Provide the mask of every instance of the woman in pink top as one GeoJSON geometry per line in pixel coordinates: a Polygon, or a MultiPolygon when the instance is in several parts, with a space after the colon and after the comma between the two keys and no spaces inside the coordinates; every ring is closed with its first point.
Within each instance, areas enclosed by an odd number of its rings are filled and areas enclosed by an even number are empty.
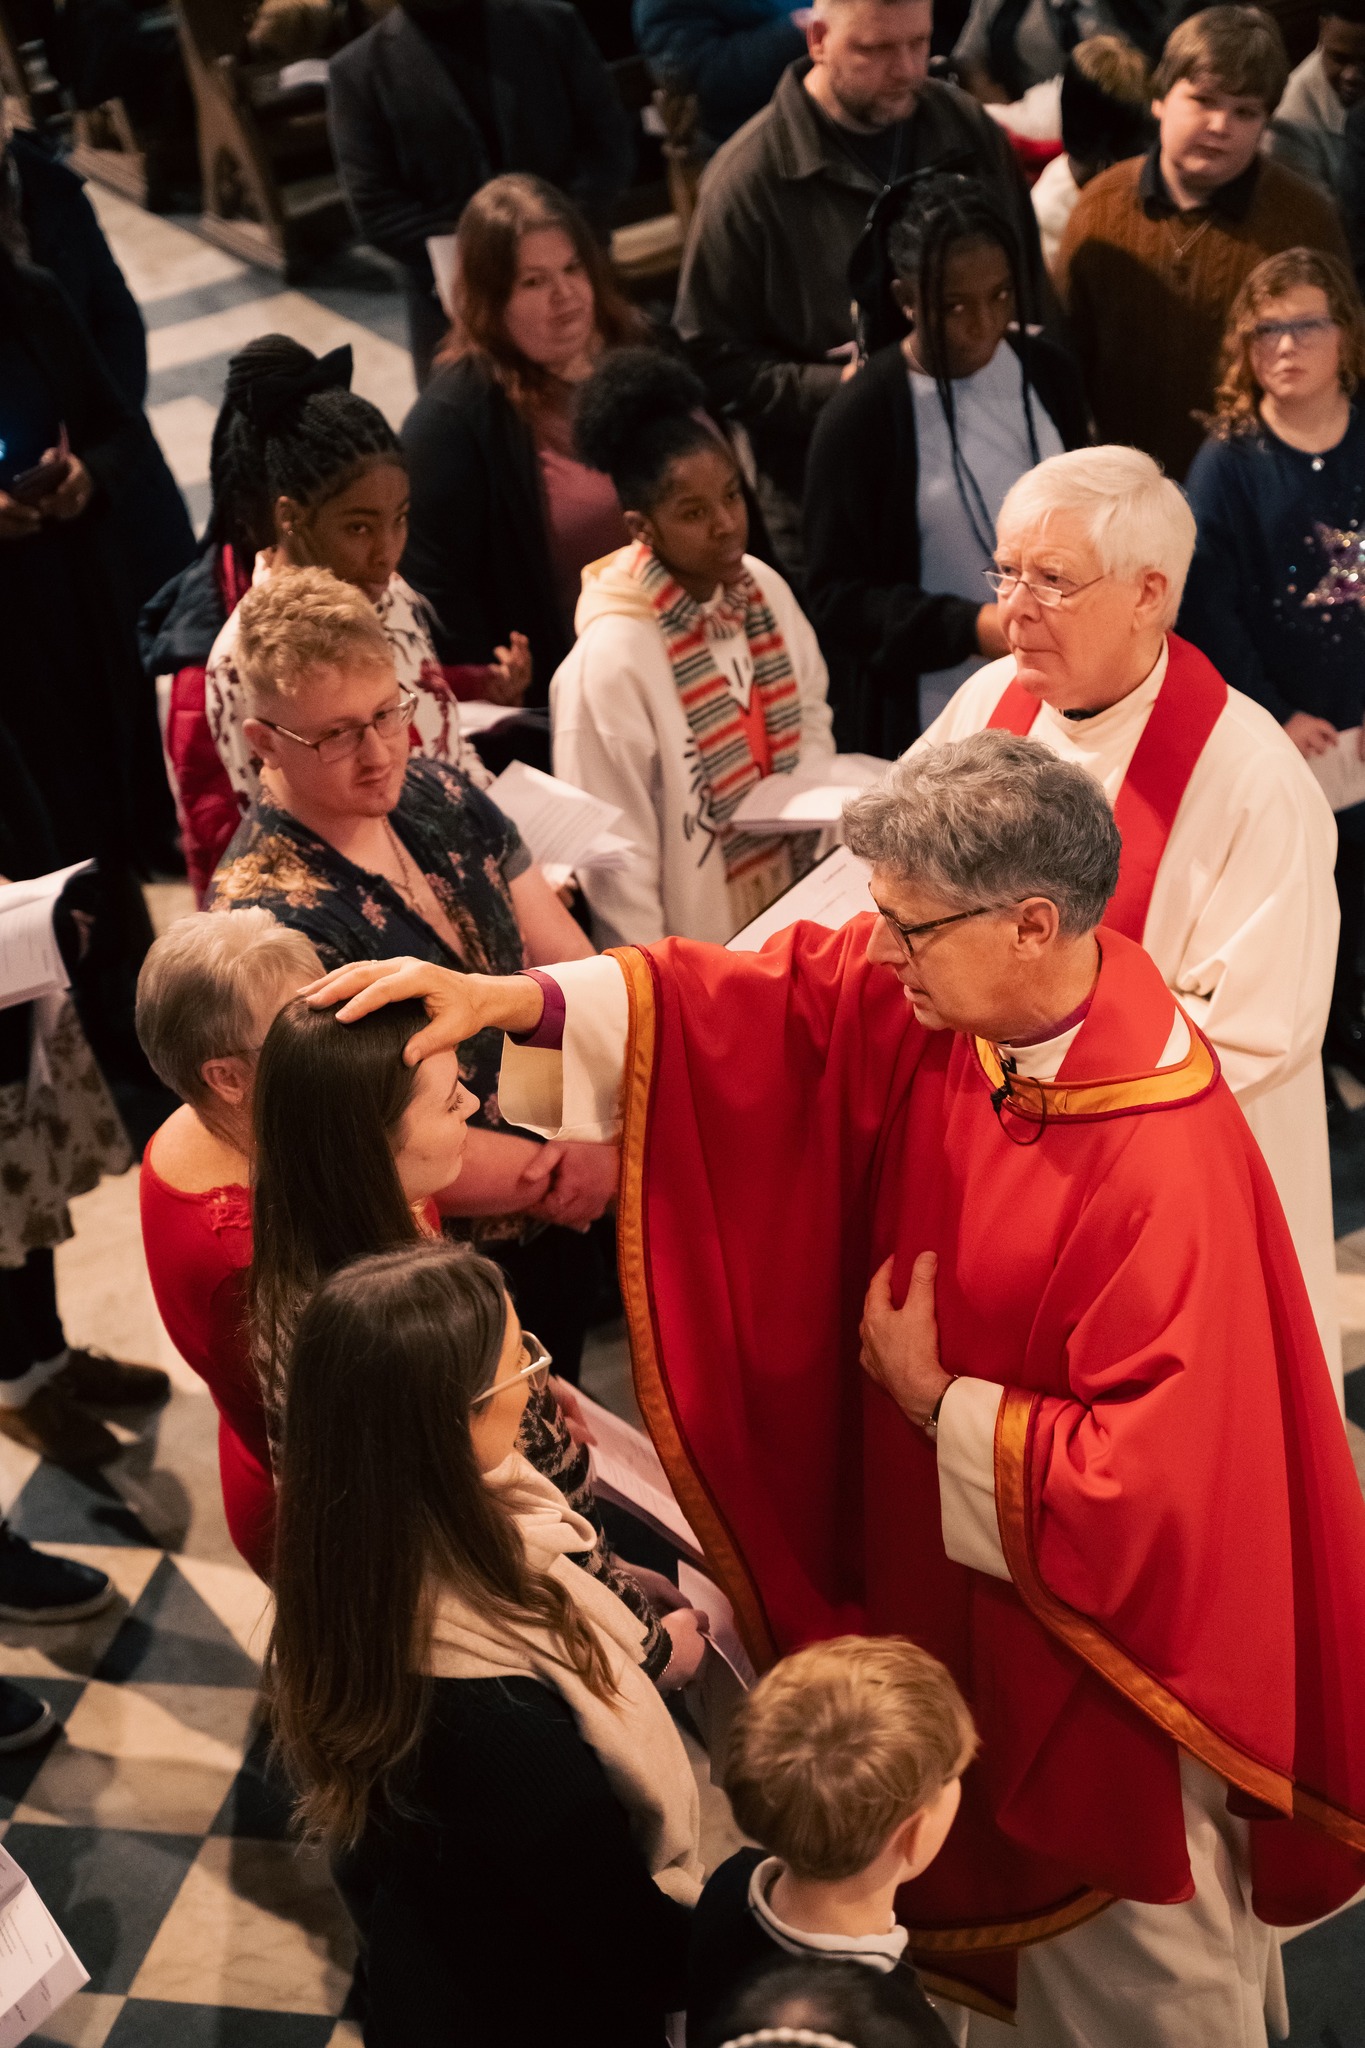
{"type": "Polygon", "coordinates": [[[431,604],[436,616],[435,639],[442,661],[485,662],[515,628],[527,635],[534,669],[527,704],[544,705],[550,677],[571,646],[581,570],[627,542],[623,516],[612,483],[577,460],[571,442],[574,394],[606,350],[644,339],[648,323],[625,299],[581,212],[538,177],[509,173],[485,184],[462,213],[458,233],[453,326],[434,373],[402,428],[411,490],[409,538],[402,572],[431,604]]]}

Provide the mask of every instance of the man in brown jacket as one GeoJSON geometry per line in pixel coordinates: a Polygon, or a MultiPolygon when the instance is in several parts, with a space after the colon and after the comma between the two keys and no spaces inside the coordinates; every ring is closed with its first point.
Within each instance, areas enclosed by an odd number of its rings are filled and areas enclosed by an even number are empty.
{"type": "Polygon", "coordinates": [[[706,170],[683,262],[675,322],[716,402],[748,429],[758,466],[760,502],[785,568],[800,572],[800,504],[807,448],[820,409],[852,367],[854,331],[848,266],[871,207],[885,187],[913,172],[941,165],[980,177],[1014,222],[1036,305],[1045,292],[1037,228],[1029,196],[1004,131],[958,88],[928,79],[932,0],[817,0],[808,35],[811,55],[784,72],[771,102],[722,147],[706,170]]]}
{"type": "Polygon", "coordinates": [[[1331,200],[1306,180],[1257,150],[1283,90],[1289,66],[1276,22],[1256,7],[1211,6],[1180,24],[1169,37],[1154,79],[1154,107],[1161,129],[1149,155],[1118,164],[1085,186],[1064,235],[1055,272],[1101,441],[1136,444],[1157,458],[1173,478],[1182,479],[1205,433],[1195,414],[1212,406],[1222,334],[1231,302],[1246,276],[1266,257],[1289,247],[1306,245],[1346,257],[1345,235],[1331,200]]]}

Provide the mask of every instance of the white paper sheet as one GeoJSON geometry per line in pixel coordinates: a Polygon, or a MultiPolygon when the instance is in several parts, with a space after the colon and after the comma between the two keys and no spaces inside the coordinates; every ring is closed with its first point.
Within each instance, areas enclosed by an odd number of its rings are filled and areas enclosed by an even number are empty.
{"type": "Polygon", "coordinates": [[[708,1616],[708,1637],[713,1647],[724,1660],[746,1691],[756,1683],[757,1673],[741,1639],[732,1606],[724,1592],[707,1575],[684,1560],[680,1560],[678,1568],[678,1587],[688,1604],[703,1611],[708,1616]]]}
{"type": "Polygon", "coordinates": [[[461,731],[467,735],[484,731],[515,715],[519,707],[476,699],[472,700],[460,700],[458,708],[461,731]]]}
{"type": "Polygon", "coordinates": [[[281,67],[278,76],[278,87],[284,93],[304,87],[327,86],[329,71],[327,59],[321,58],[303,58],[291,62],[281,67]]]}
{"type": "Polygon", "coordinates": [[[1306,757],[1308,765],[1319,782],[1335,813],[1365,800],[1365,764],[1360,754],[1361,728],[1357,727],[1339,732],[1336,745],[1320,754],[1306,757]]]}
{"type": "Polygon", "coordinates": [[[560,863],[573,869],[583,864],[600,835],[609,830],[622,816],[620,809],[518,760],[510,763],[486,793],[515,822],[536,861],[542,865],[560,863]]]}
{"type": "Polygon", "coordinates": [[[832,930],[841,928],[850,918],[873,908],[868,886],[871,872],[869,865],[844,847],[838,847],[765,911],[728,941],[729,951],[757,951],[770,938],[799,921],[811,921],[832,930]]]}
{"type": "Polygon", "coordinates": [[[0,2048],[14,2048],[46,2023],[53,2012],[89,1980],[88,1974],[18,1863],[0,1848],[0,1896],[8,1899],[0,1908],[0,2048]]]}
{"type": "Polygon", "coordinates": [[[83,861],[41,877],[0,885],[0,1008],[11,1007],[43,995],[64,992],[70,985],[53,930],[53,911],[65,885],[74,876],[91,868],[94,862],[83,861]]]}
{"type": "Polygon", "coordinates": [[[452,233],[427,237],[425,246],[432,269],[438,299],[448,319],[453,319],[453,292],[457,261],[457,237],[452,233]]]}
{"type": "Polygon", "coordinates": [[[835,826],[841,822],[845,804],[854,795],[880,781],[893,764],[878,757],[853,752],[812,763],[807,767],[798,767],[792,774],[767,776],[749,790],[734,811],[731,822],[752,832],[793,832],[835,826]]]}
{"type": "Polygon", "coordinates": [[[637,1517],[698,1563],[702,1561],[701,1547],[675,1497],[650,1437],[578,1391],[577,1397],[587,1426],[596,1440],[590,1451],[594,1486],[601,1495],[637,1517]]]}

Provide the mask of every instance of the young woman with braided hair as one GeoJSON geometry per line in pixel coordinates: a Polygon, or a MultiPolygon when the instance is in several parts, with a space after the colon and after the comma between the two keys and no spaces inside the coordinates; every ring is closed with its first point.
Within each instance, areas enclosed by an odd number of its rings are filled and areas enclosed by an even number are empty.
{"type": "Polygon", "coordinates": [[[482,784],[488,779],[476,754],[460,737],[457,694],[517,702],[529,679],[529,660],[516,635],[491,666],[444,671],[436,658],[424,601],[395,573],[407,534],[407,470],[396,436],[378,409],[349,390],[351,351],[346,347],[321,358],[283,334],[254,339],[231,360],[210,454],[212,510],[202,555],[143,614],[143,658],[149,673],[173,675],[168,745],[177,780],[189,876],[201,901],[219,857],[256,791],[256,770],[241,736],[242,706],[233,661],[235,609],[244,592],[278,565],[320,566],[366,591],[381,616],[402,682],[419,699],[412,726],[419,751],[456,763],[482,784]]]}
{"type": "MultiPolygon", "coordinates": [[[[376,607],[394,654],[399,683],[417,696],[412,735],[421,753],[459,765],[480,785],[489,780],[478,757],[460,737],[457,695],[436,657],[425,604],[396,571],[407,540],[409,491],[406,463],[397,437],[378,408],[349,389],[353,360],[348,346],[320,358],[281,335],[260,340],[234,360],[236,402],[216,438],[227,495],[227,517],[269,518],[273,542],[256,555],[251,581],[265,581],[277,566],[320,567],[362,590],[376,607]]],[[[236,627],[229,616],[208,659],[205,708],[214,741],[242,810],[259,794],[259,777],[241,727],[247,711],[235,661],[236,627]]],[[[518,702],[531,677],[526,645],[515,634],[488,667],[453,673],[465,693],[518,702]]]]}
{"type": "Polygon", "coordinates": [[[1039,460],[1090,438],[1078,374],[1063,351],[1025,327],[1021,263],[1012,227],[983,187],[972,178],[941,172],[906,181],[876,226],[882,238],[874,292],[886,317],[874,325],[873,339],[884,342],[822,412],[810,453],[805,506],[809,611],[833,664],[836,725],[843,745],[891,755],[904,749],[976,666],[1006,650],[982,572],[992,567],[995,517],[1009,487],[1039,460]]]}
{"type": "Polygon", "coordinates": [[[582,878],[599,944],[645,944],[671,934],[723,942],[789,887],[814,846],[807,838],[758,837],[734,827],[732,813],[751,784],[832,751],[824,664],[814,634],[783,577],[748,552],[748,512],[741,475],[730,443],[705,411],[703,387],[688,366],[655,349],[623,348],[609,353],[580,389],[574,434],[580,462],[611,477],[632,542],[585,569],[575,619],[578,640],[550,687],[555,772],[617,806],[637,853],[621,873],[591,870],[582,878]]]}

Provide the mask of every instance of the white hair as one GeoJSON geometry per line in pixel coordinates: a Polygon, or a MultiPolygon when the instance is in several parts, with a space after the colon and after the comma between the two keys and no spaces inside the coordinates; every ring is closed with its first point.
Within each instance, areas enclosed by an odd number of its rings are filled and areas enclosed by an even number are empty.
{"type": "Polygon", "coordinates": [[[1166,477],[1152,457],[1133,447],[1110,445],[1075,450],[1049,457],[1020,477],[1006,495],[996,524],[999,534],[1040,527],[1052,513],[1067,513],[1079,519],[1105,574],[1126,579],[1153,568],[1166,576],[1169,597],[1161,626],[1169,628],[1176,618],[1195,545],[1196,521],[1180,488],[1166,477]]]}
{"type": "Polygon", "coordinates": [[[176,920],[154,942],[144,960],[137,984],[135,1029],[152,1069],[183,1101],[200,1108],[213,1094],[201,1075],[204,1062],[249,1050],[256,1006],[271,996],[284,997],[324,972],[318,955],[306,935],[280,924],[268,910],[255,906],[229,912],[197,912],[176,920]]]}

